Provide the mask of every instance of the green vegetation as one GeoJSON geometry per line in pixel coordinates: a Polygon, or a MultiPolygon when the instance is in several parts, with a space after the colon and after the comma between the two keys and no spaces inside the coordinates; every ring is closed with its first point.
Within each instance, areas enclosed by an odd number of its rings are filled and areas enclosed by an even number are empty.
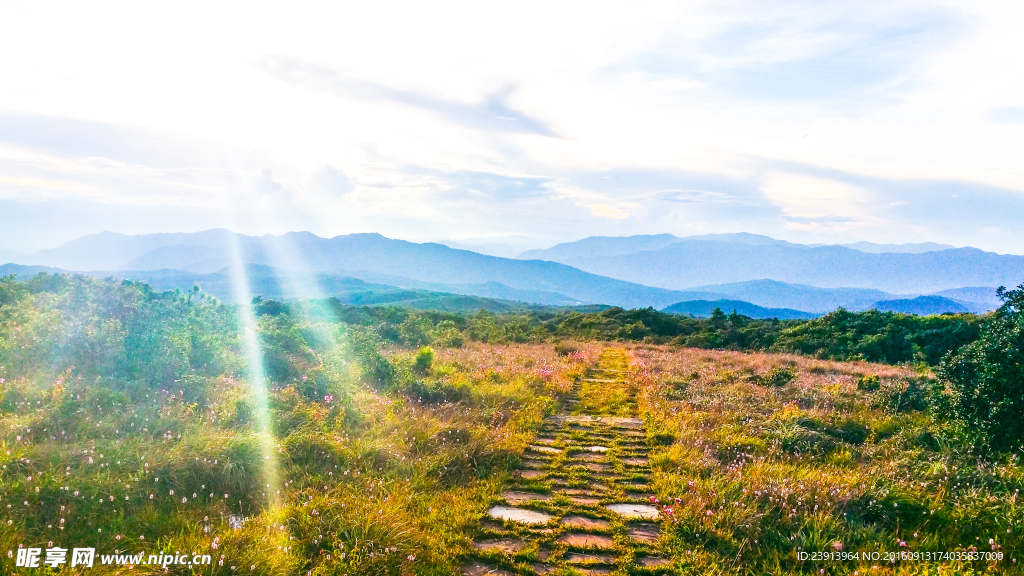
{"type": "MultiPolygon", "coordinates": [[[[99,552],[130,551],[212,554],[215,562],[203,574],[342,574],[453,573],[466,538],[462,531],[474,522],[560,391],[586,367],[587,355],[557,357],[548,346],[469,346],[411,353],[400,349],[382,350],[376,330],[342,325],[325,309],[256,299],[253,303],[264,371],[269,382],[266,407],[258,404],[235,310],[199,293],[156,293],[143,284],[43,275],[28,282],[0,281],[0,556],[24,547],[95,546],[99,552]],[[260,429],[264,411],[272,429],[260,429]]],[[[412,338],[425,327],[409,321],[401,338],[412,338]]],[[[135,566],[133,573],[165,573],[159,566],[135,566]]],[[[4,574],[14,567],[12,558],[2,557],[4,574]]]]}
{"type": "MultiPolygon", "coordinates": [[[[0,556],[24,547],[96,546],[99,551],[212,553],[214,561],[202,574],[405,574],[455,575],[469,558],[520,574],[532,574],[544,551],[566,576],[589,547],[558,539],[573,531],[558,523],[567,514],[593,520],[618,556],[600,565],[623,574],[766,574],[817,573],[823,565],[797,560],[797,551],[983,550],[1003,552],[1007,560],[944,563],[951,573],[1015,573],[1024,513],[1017,496],[1024,482],[1020,396],[1024,383],[1024,288],[1005,293],[1006,305],[993,315],[916,317],[889,313],[840,311],[811,321],[761,321],[722,312],[701,320],[648,310],[532,311],[501,315],[350,306],[331,300],[286,303],[254,298],[255,334],[245,332],[246,316],[195,288],[186,292],[157,292],[141,283],[42,274],[27,281],[0,280],[0,556]],[[554,515],[545,528],[485,520],[490,505],[523,497],[504,490],[514,481],[521,491],[546,497],[532,506],[554,515]],[[631,537],[640,528],[604,509],[608,503],[658,499],[658,529],[639,545],[631,537]],[[481,537],[548,543],[509,551],[475,548],[481,537]],[[253,336],[259,350],[247,355],[253,336]]],[[[829,564],[830,573],[925,574],[927,563],[829,564]]],[[[164,574],[162,567],[141,565],[129,573],[164,574]]]]}
{"type": "Polygon", "coordinates": [[[926,402],[907,402],[908,394],[930,395],[936,381],[928,371],[859,362],[840,363],[799,356],[653,348],[632,349],[639,403],[649,430],[669,433],[678,440],[651,460],[654,494],[673,511],[663,514],[669,533],[661,549],[671,551],[682,574],[813,574],[824,568],[828,574],[1018,574],[1024,551],[1024,509],[1018,493],[1024,484],[1024,465],[1016,453],[1000,453],[981,460],[955,426],[931,413],[926,402]],[[796,552],[974,550],[1004,552],[1003,561],[949,562],[888,562],[868,560],[833,562],[799,562],[796,552]],[[785,386],[758,386],[757,380],[779,370],[789,370],[796,378],[785,386]],[[876,391],[857,389],[865,381],[880,383],[876,391]]]}
{"type": "Polygon", "coordinates": [[[939,371],[943,379],[949,382],[952,392],[947,406],[952,417],[959,419],[977,440],[998,449],[1018,448],[1024,443],[1024,357],[1024,286],[1008,293],[1001,288],[999,294],[1004,300],[1004,304],[984,327],[980,338],[964,347],[943,361],[939,371]]]}
{"type": "Polygon", "coordinates": [[[398,344],[418,346],[440,337],[447,342],[470,340],[501,343],[560,341],[564,340],[638,342],[710,349],[794,352],[824,359],[855,360],[890,363],[923,362],[934,366],[948,353],[978,338],[984,318],[971,314],[923,316],[873,311],[854,313],[841,309],[812,320],[756,320],[734,313],[727,315],[720,310],[705,320],[646,309],[628,310],[612,308],[594,312],[547,310],[498,315],[481,310],[472,314],[421,312],[389,307],[352,307],[330,299],[325,304],[345,323],[374,327],[383,339],[398,344]]]}

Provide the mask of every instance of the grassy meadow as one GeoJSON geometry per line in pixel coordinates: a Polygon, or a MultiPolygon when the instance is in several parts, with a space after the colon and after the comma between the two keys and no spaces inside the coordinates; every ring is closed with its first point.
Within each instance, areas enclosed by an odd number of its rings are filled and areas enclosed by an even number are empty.
{"type": "Polygon", "coordinates": [[[389,323],[357,322],[331,304],[253,301],[251,330],[239,310],[192,292],[158,293],[141,284],[43,275],[27,282],[0,281],[0,573],[79,574],[453,575],[462,574],[1016,574],[1024,512],[1016,501],[1024,472],[1016,452],[980,453],[967,439],[965,428],[931,409],[941,386],[929,364],[887,364],[819,359],[811,355],[690,348],[684,342],[572,341],[536,335],[528,325],[485,316],[406,315],[389,323]],[[98,554],[210,554],[213,562],[202,566],[107,565],[16,568],[19,548],[95,547],[98,554]],[[800,552],[974,551],[1003,553],[1003,561],[800,560],[800,552]],[[654,537],[636,543],[633,526],[604,508],[619,501],[657,506],[654,537]],[[492,506],[515,497],[523,509],[545,511],[552,520],[533,527],[487,518],[492,506]],[[597,527],[606,559],[590,544],[565,540],[568,520],[597,527]],[[534,544],[482,549],[481,539],[526,538],[534,544]],[[572,417],[599,423],[596,428],[576,429],[572,417]],[[258,343],[258,355],[247,353],[247,341],[258,343]]]}

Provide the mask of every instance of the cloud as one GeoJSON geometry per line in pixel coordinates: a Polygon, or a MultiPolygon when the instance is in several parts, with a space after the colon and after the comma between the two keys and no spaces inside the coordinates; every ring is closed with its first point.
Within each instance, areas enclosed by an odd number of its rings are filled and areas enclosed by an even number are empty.
{"type": "Polygon", "coordinates": [[[990,117],[998,122],[1024,123],[1024,107],[1018,107],[1014,108],[1001,108],[990,110],[990,117]]]}
{"type": "Polygon", "coordinates": [[[607,204],[597,203],[576,203],[580,206],[589,209],[592,215],[596,217],[620,220],[624,220],[629,218],[630,214],[622,209],[607,204]]]}
{"type": "Polygon", "coordinates": [[[346,174],[341,170],[328,164],[317,167],[308,177],[305,186],[308,191],[326,198],[336,198],[341,196],[354,190],[354,185],[346,174]]]}
{"type": "Polygon", "coordinates": [[[200,168],[237,169],[254,169],[268,158],[259,152],[245,151],[202,138],[158,129],[106,122],[100,122],[26,112],[0,109],[0,143],[18,148],[40,152],[53,156],[72,159],[105,158],[122,164],[171,169],[200,168]]]}
{"type": "Polygon", "coordinates": [[[257,67],[278,80],[342,98],[374,103],[388,101],[430,112],[452,123],[472,129],[497,132],[526,133],[552,137],[558,136],[546,123],[512,107],[507,101],[514,92],[514,87],[507,86],[488,95],[479,103],[467,104],[416,91],[399,89],[361,80],[334,70],[284,56],[263,58],[257,67]]]}

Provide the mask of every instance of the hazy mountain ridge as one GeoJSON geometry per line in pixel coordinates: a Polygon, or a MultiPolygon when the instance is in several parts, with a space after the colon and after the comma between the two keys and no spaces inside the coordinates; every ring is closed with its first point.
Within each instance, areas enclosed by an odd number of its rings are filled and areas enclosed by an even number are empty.
{"type": "Polygon", "coordinates": [[[304,273],[326,273],[354,277],[388,276],[407,280],[409,284],[426,283],[441,287],[458,286],[464,292],[494,293],[505,288],[540,297],[543,303],[558,305],[587,304],[606,304],[627,307],[662,307],[687,298],[686,293],[655,288],[594,275],[559,263],[517,260],[488,256],[431,243],[421,244],[387,238],[378,234],[356,234],[325,239],[305,232],[252,237],[220,230],[212,230],[191,236],[174,234],[131,236],[108,233],[86,237],[68,244],[66,252],[56,249],[37,255],[37,261],[52,266],[59,262],[73,262],[67,269],[81,271],[104,270],[98,264],[109,265],[104,269],[124,272],[127,267],[141,268],[132,272],[141,279],[146,271],[176,269],[198,274],[216,272],[232,264],[236,258],[247,264],[257,264],[304,273]],[[113,246],[109,251],[102,248],[108,242],[113,246]]]}
{"type": "MultiPolygon", "coordinates": [[[[283,300],[314,297],[334,297],[344,304],[357,305],[395,305],[414,308],[444,311],[474,311],[483,308],[495,313],[504,313],[527,309],[549,309],[553,306],[572,306],[572,302],[549,305],[526,302],[512,298],[501,298],[474,294],[421,289],[368,282],[358,278],[326,274],[312,275],[304,277],[307,289],[296,291],[284,271],[261,265],[246,265],[246,272],[250,293],[268,299],[283,300]]],[[[233,301],[235,297],[231,274],[227,268],[210,275],[185,271],[160,269],[144,271],[91,272],[85,274],[98,277],[144,281],[157,291],[186,290],[198,283],[204,292],[224,301],[233,301]]],[[[8,264],[0,266],[0,276],[14,274],[26,279],[39,273],[74,273],[66,270],[49,267],[8,264]]]]}
{"type": "Polygon", "coordinates": [[[971,247],[920,253],[869,253],[842,247],[797,247],[777,244],[757,245],[711,240],[692,240],[668,244],[664,248],[605,257],[573,257],[560,260],[565,264],[596,274],[667,289],[686,290],[709,285],[734,283],[767,278],[791,284],[802,284],[825,288],[865,288],[900,294],[921,294],[965,286],[1015,286],[1024,281],[1024,256],[991,254],[971,247]]]}
{"type": "MultiPolygon", "coordinates": [[[[978,272],[948,264],[949,259],[988,262],[988,276],[1004,280],[1018,269],[1018,282],[1002,281],[989,284],[1012,286],[1024,279],[1024,257],[999,255],[968,248],[918,253],[871,253],[835,246],[815,248],[752,234],[723,234],[681,238],[668,234],[628,237],[595,237],[554,247],[566,255],[606,250],[620,255],[597,258],[567,258],[587,272],[564,262],[500,258],[432,243],[421,244],[387,238],[378,234],[356,234],[326,238],[303,232],[253,237],[216,229],[202,232],[129,236],[107,232],[85,237],[28,257],[34,263],[95,274],[144,279],[165,277],[183,279],[181,272],[197,275],[218,273],[236,261],[290,271],[293,279],[321,275],[355,278],[388,286],[557,306],[589,304],[660,308],[681,302],[734,300],[769,309],[784,309],[819,314],[841,307],[863,311],[883,302],[906,300],[934,292],[980,314],[999,305],[994,288],[979,287],[978,272]],[[870,284],[873,278],[889,283],[917,285],[919,289],[883,290],[872,287],[849,288],[857,282],[870,284]],[[916,267],[942,271],[918,278],[906,271],[916,267]],[[821,276],[836,284],[832,287],[821,287],[821,276]],[[944,282],[942,291],[923,289],[944,282]],[[689,284],[683,290],[669,287],[681,283],[689,284]],[[735,279],[760,274],[757,278],[735,279]]],[[[302,296],[324,294],[330,283],[302,296]]]]}
{"type": "Polygon", "coordinates": [[[957,248],[955,246],[931,242],[896,244],[880,244],[864,241],[845,244],[799,244],[751,233],[720,233],[680,237],[669,234],[647,235],[637,235],[625,237],[614,237],[594,236],[571,242],[561,243],[547,249],[528,250],[518,256],[522,259],[539,259],[557,261],[567,258],[584,258],[618,256],[643,251],[657,250],[679,242],[694,241],[720,241],[738,244],[783,246],[811,248],[835,246],[843,247],[869,253],[920,253],[957,248]]]}
{"type": "Polygon", "coordinates": [[[925,295],[910,299],[888,300],[876,302],[874,308],[881,311],[896,312],[908,314],[927,315],[949,313],[964,313],[969,312],[968,307],[962,303],[945,297],[934,295],[925,295]]]}
{"type": "Polygon", "coordinates": [[[728,314],[734,311],[741,315],[759,319],[811,319],[820,315],[799,310],[761,307],[744,301],[723,299],[714,301],[704,300],[699,300],[680,302],[667,307],[662,310],[664,312],[687,315],[698,317],[710,317],[714,309],[717,308],[728,314]]]}

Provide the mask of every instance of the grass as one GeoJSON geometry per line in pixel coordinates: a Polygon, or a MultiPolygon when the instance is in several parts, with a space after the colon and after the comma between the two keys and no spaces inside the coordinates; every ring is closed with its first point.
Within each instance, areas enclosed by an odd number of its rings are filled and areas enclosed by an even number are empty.
{"type": "MultiPolygon", "coordinates": [[[[271,388],[272,450],[279,477],[270,487],[264,474],[266,433],[255,426],[247,381],[239,373],[169,383],[160,389],[82,380],[74,369],[53,377],[20,374],[7,379],[0,424],[0,556],[24,547],[95,546],[102,551],[211,553],[214,563],[197,570],[172,566],[169,573],[290,575],[381,574],[454,575],[469,557],[528,574],[545,544],[562,574],[573,573],[565,558],[587,550],[556,543],[567,531],[561,527],[517,553],[473,551],[480,538],[536,537],[537,532],[519,525],[488,523],[485,512],[509,488],[553,496],[531,508],[610,521],[594,533],[612,536],[619,559],[605,567],[622,573],[649,574],[636,559],[657,556],[669,558],[668,573],[679,574],[942,574],[1020,573],[1023,508],[1018,501],[1024,468],[1013,454],[984,462],[967,450],[952,429],[923,409],[922,396],[931,385],[931,372],[916,367],[818,360],[801,356],[632,345],[623,350],[600,345],[486,344],[471,342],[460,348],[435,347],[431,360],[415,349],[393,348],[383,352],[402,378],[392,387],[366,385],[359,369],[336,350],[312,350],[287,358],[292,374],[271,388]],[[673,510],[662,512],[662,537],[653,543],[637,547],[613,515],[574,502],[561,490],[594,488],[595,476],[570,459],[597,436],[565,427],[550,439],[564,453],[549,458],[554,473],[531,481],[516,480],[517,472],[555,413],[643,417],[648,464],[642,470],[622,463],[640,448],[613,435],[604,435],[616,478],[649,485],[649,494],[609,486],[601,503],[655,497],[673,510]],[[1000,562],[801,562],[798,553],[834,550],[851,552],[998,550],[1007,558],[1000,562]],[[332,400],[308,391],[324,377],[332,400]],[[603,375],[590,372],[601,356],[603,375]]],[[[88,574],[166,574],[162,568],[140,565],[131,569],[96,566],[88,574]]]]}
{"type": "Polygon", "coordinates": [[[653,461],[655,489],[662,500],[678,501],[670,519],[672,531],[664,546],[678,559],[680,573],[814,573],[823,568],[829,574],[924,574],[942,567],[945,573],[1019,573],[1024,510],[1018,500],[1024,469],[1015,455],[987,464],[961,448],[945,426],[907,400],[907,389],[926,384],[930,374],[906,367],[820,361],[797,356],[636,347],[631,350],[640,406],[650,429],[665,431],[677,440],[653,461]],[[867,552],[979,550],[1004,552],[1003,562],[889,563],[877,561],[814,563],[798,561],[798,552],[839,550],[867,552]],[[795,377],[781,386],[763,386],[766,376],[784,369],[795,377]],[[877,375],[878,391],[858,390],[858,380],[877,375]]]}
{"type": "MultiPolygon", "coordinates": [[[[99,552],[130,551],[212,554],[214,563],[197,574],[451,574],[457,571],[458,557],[468,544],[467,530],[473,525],[558,397],[590,365],[591,353],[558,358],[548,345],[499,346],[478,344],[438,351],[424,382],[428,386],[464,389],[458,401],[428,402],[400,391],[382,392],[359,383],[357,367],[336,365],[350,396],[348,407],[308,399],[296,390],[300,383],[274,386],[270,397],[276,429],[273,440],[280,480],[271,494],[262,472],[261,432],[245,421],[246,382],[226,376],[203,383],[204,398],[196,403],[177,390],[110,394],[106,389],[68,378],[62,384],[17,382],[22,404],[4,412],[0,421],[0,554],[12,554],[20,547],[95,546],[99,552]]],[[[414,363],[414,353],[394,349],[387,354],[397,366],[414,363]]],[[[161,567],[134,566],[132,574],[165,573],[161,567]]],[[[125,568],[97,567],[88,573],[114,573],[125,568]]]]}

